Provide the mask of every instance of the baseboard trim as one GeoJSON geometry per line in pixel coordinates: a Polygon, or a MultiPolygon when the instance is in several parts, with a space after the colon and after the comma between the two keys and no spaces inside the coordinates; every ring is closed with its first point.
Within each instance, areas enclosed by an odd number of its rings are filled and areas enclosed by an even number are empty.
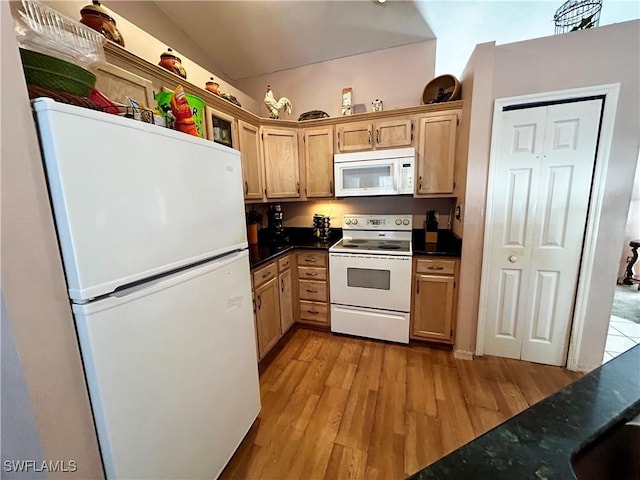
{"type": "Polygon", "coordinates": [[[464,360],[473,360],[474,356],[473,352],[469,351],[454,349],[454,358],[464,360]]]}

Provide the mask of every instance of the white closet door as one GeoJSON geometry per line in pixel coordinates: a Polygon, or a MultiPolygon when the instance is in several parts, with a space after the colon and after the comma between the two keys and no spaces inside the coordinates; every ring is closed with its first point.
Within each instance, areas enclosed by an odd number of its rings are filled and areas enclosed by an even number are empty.
{"type": "Polygon", "coordinates": [[[489,247],[483,260],[488,266],[482,284],[481,315],[485,315],[484,353],[557,365],[564,364],[571,321],[589,197],[599,122],[601,101],[595,100],[508,111],[503,113],[500,130],[493,133],[501,136],[492,160],[486,228],[486,239],[489,247]]]}
{"type": "Polygon", "coordinates": [[[535,210],[533,236],[524,322],[525,326],[521,359],[530,361],[555,365],[564,365],[571,324],[586,222],[598,134],[601,100],[549,106],[547,110],[545,137],[541,162],[538,189],[536,193],[537,206],[535,210]]]}

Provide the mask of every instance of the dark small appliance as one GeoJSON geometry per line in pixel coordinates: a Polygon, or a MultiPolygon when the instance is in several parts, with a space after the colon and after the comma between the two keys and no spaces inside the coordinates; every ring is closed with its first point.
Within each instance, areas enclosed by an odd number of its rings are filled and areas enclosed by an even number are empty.
{"type": "Polygon", "coordinates": [[[274,244],[280,244],[287,243],[289,239],[284,230],[283,223],[283,214],[282,205],[278,203],[275,203],[270,205],[269,209],[267,213],[269,241],[274,244]]]}

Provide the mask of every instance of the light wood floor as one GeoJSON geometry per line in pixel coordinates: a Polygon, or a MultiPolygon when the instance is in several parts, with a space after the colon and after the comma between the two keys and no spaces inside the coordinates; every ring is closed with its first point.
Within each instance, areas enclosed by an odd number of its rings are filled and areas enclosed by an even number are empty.
{"type": "Polygon", "coordinates": [[[298,328],[262,373],[260,378],[262,410],[258,419],[221,476],[225,479],[335,479],[358,478],[389,480],[404,478],[582,376],[560,368],[494,357],[484,357],[471,361],[456,360],[450,351],[422,346],[403,346],[352,338],[298,328]]]}

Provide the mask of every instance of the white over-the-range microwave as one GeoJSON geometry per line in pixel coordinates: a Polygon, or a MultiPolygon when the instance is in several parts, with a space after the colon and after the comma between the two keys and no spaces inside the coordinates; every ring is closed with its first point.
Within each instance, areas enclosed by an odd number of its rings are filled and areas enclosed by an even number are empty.
{"type": "Polygon", "coordinates": [[[335,154],[334,159],[335,193],[336,197],[413,194],[415,155],[415,148],[403,148],[362,152],[335,154]]]}

